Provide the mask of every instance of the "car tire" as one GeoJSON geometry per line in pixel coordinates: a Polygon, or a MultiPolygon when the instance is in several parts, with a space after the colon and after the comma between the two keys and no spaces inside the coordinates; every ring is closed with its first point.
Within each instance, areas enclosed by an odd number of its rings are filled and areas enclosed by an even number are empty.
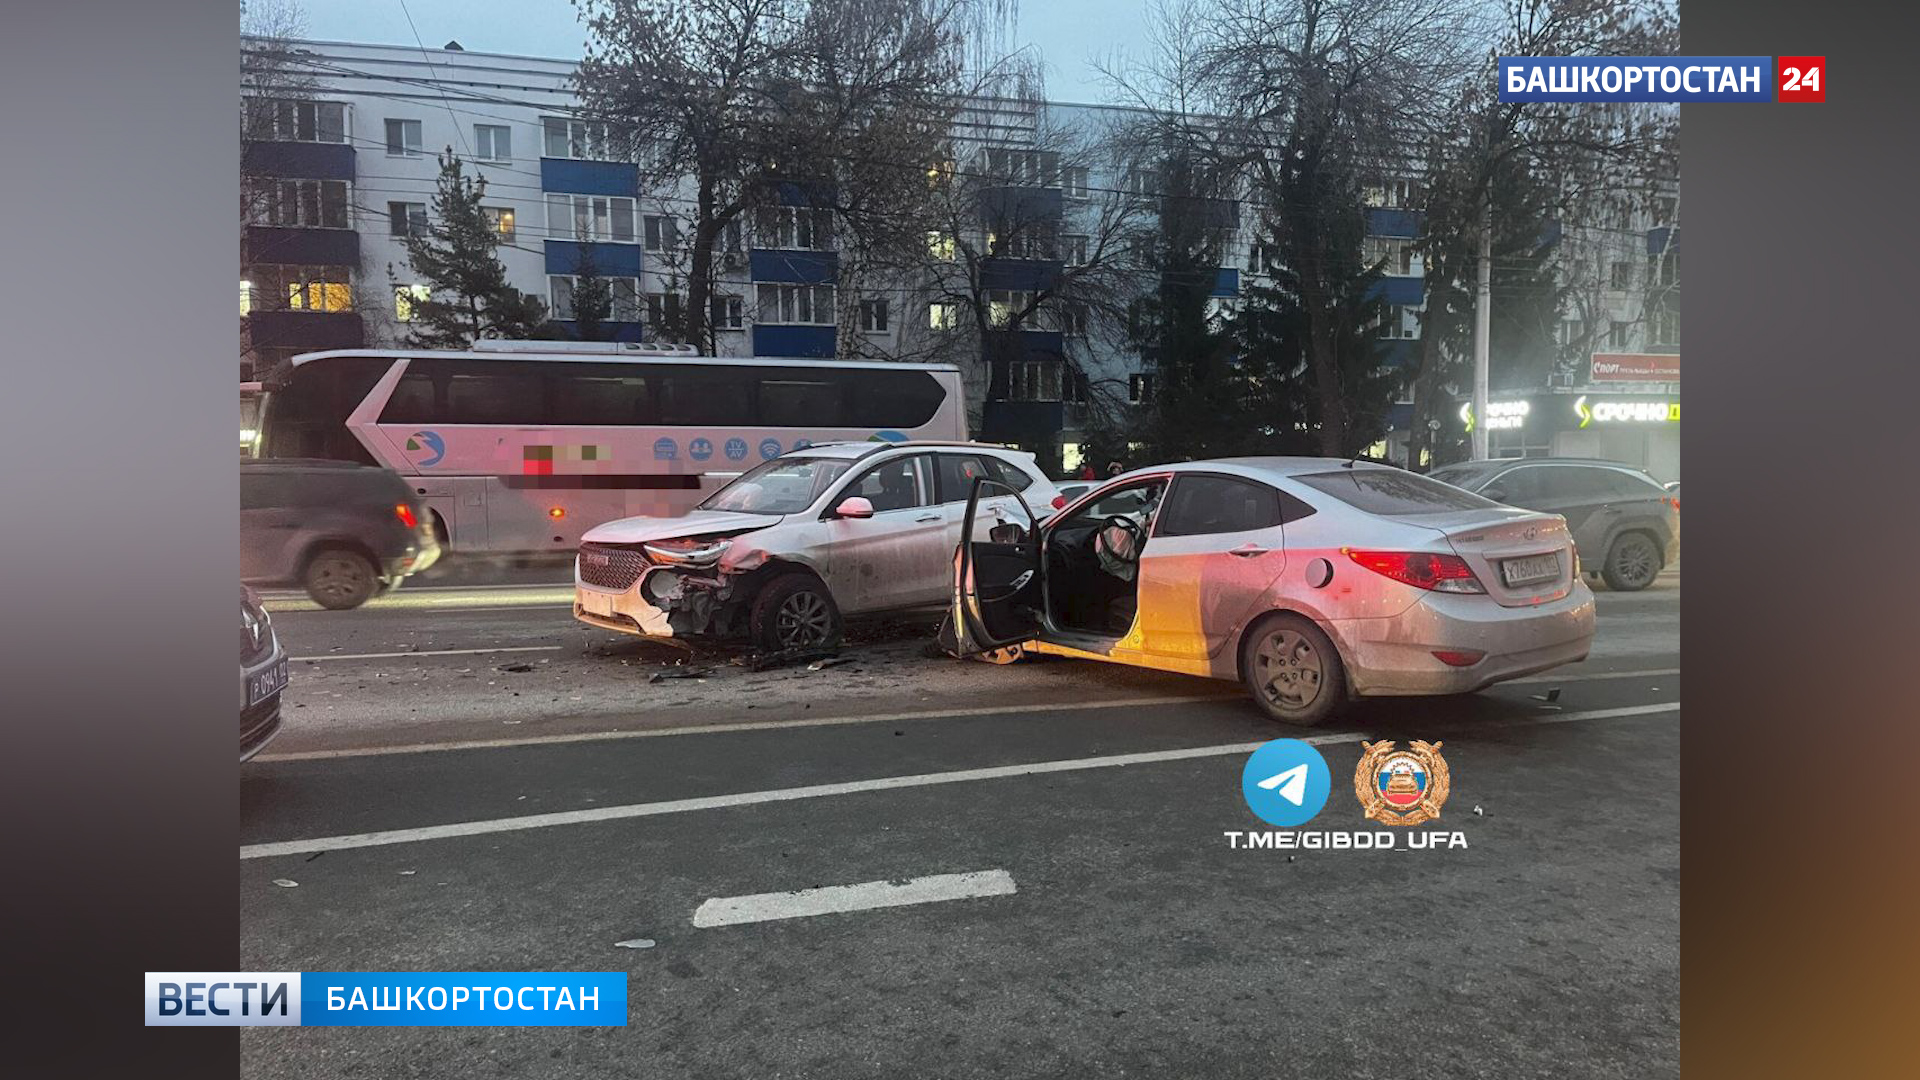
{"type": "Polygon", "coordinates": [[[1330,638],[1309,619],[1294,613],[1281,613],[1265,617],[1249,629],[1242,641],[1240,660],[1241,679],[1257,705],[1272,720],[1307,728],[1324,724],[1345,704],[1347,688],[1343,662],[1330,638]]]}
{"type": "Polygon", "coordinates": [[[749,635],[762,651],[775,652],[809,648],[835,648],[841,642],[842,618],[830,591],[821,581],[807,573],[787,573],[768,582],[755,599],[750,612],[749,635]]]}
{"type": "Polygon", "coordinates": [[[1609,548],[1602,570],[1602,576],[1610,590],[1624,592],[1639,591],[1651,585],[1662,569],[1663,559],[1658,544],[1652,536],[1642,532],[1628,532],[1616,538],[1609,548]]]}
{"type": "Polygon", "coordinates": [[[380,584],[376,567],[366,556],[355,550],[343,547],[322,548],[309,559],[303,572],[302,583],[310,598],[316,603],[329,610],[347,610],[359,607],[374,595],[380,584]]]}

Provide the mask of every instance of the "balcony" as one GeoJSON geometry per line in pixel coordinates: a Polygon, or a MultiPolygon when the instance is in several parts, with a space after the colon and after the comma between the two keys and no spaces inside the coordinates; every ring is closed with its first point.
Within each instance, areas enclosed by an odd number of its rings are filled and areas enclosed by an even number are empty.
{"type": "Polygon", "coordinates": [[[366,341],[361,314],[354,312],[315,312],[295,310],[255,311],[243,318],[248,341],[253,349],[285,348],[302,351],[364,347],[366,341]]]}
{"type": "Polygon", "coordinates": [[[360,263],[360,240],[358,232],[348,229],[304,228],[264,226],[249,226],[244,230],[242,256],[245,265],[266,264],[357,267],[360,263]]]}
{"type": "Polygon", "coordinates": [[[355,151],[352,146],[341,143],[245,141],[242,147],[242,174],[246,176],[279,179],[356,180],[355,151]]]}

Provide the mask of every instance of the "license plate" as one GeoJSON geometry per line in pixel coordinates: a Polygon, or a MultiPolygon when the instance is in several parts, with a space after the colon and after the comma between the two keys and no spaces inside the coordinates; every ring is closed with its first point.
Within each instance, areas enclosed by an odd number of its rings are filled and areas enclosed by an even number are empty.
{"type": "Polygon", "coordinates": [[[1559,564],[1557,554],[1543,555],[1504,560],[1501,565],[1503,580],[1507,586],[1519,586],[1554,580],[1559,576],[1559,564]]]}
{"type": "Polygon", "coordinates": [[[615,597],[608,595],[580,589],[579,594],[582,607],[588,613],[606,616],[613,614],[615,597]]]}
{"type": "Polygon", "coordinates": [[[256,704],[270,696],[283,690],[288,684],[289,662],[284,658],[268,669],[250,677],[248,683],[248,705],[256,704]]]}

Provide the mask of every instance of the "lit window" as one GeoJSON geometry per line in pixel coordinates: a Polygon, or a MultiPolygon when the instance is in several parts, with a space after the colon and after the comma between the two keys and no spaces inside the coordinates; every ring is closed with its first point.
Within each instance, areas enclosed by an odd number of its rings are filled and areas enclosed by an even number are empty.
{"type": "Polygon", "coordinates": [[[241,280],[239,297],[240,303],[240,314],[243,318],[249,314],[252,306],[252,282],[247,280],[241,280]]]}
{"type": "Polygon", "coordinates": [[[929,305],[929,327],[935,331],[949,331],[957,329],[959,324],[960,304],[945,302],[934,302],[929,305]]]}
{"type": "Polygon", "coordinates": [[[316,312],[338,312],[351,310],[351,291],[345,267],[297,267],[288,269],[285,278],[289,309],[316,312]]]}
{"type": "Polygon", "coordinates": [[[417,304],[431,299],[431,288],[425,284],[398,285],[395,290],[395,312],[397,321],[410,322],[415,318],[417,304]]]}
{"type": "Polygon", "coordinates": [[[955,238],[950,234],[940,231],[928,231],[927,236],[927,244],[929,255],[936,260],[945,261],[954,261],[957,256],[957,246],[955,238]]]}
{"type": "Polygon", "coordinates": [[[491,228],[497,233],[502,243],[512,243],[515,238],[515,210],[507,207],[483,207],[482,212],[491,228]]]}

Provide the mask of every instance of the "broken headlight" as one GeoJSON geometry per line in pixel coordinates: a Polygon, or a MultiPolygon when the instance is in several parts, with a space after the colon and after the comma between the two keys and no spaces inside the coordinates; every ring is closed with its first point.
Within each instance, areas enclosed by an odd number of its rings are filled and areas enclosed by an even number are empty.
{"type": "Polygon", "coordinates": [[[649,558],[661,565],[688,566],[707,566],[716,563],[729,547],[730,539],[712,540],[674,540],[643,544],[643,548],[649,558]]]}

